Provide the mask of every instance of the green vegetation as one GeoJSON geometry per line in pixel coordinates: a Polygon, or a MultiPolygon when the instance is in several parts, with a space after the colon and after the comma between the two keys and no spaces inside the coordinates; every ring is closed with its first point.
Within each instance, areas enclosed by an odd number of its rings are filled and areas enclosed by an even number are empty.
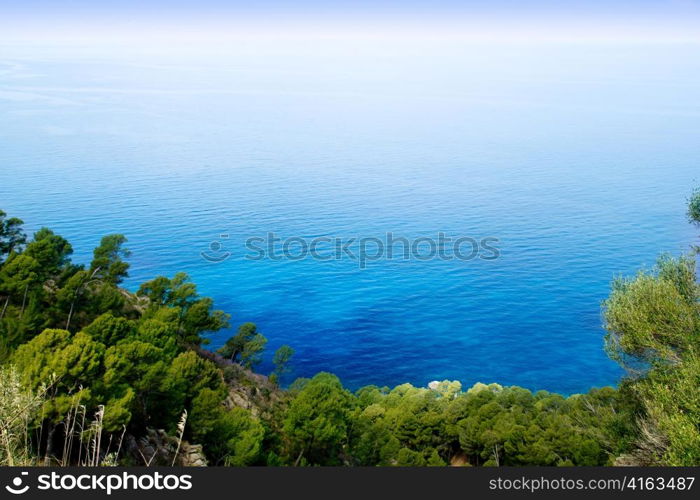
{"type": "Polygon", "coordinates": [[[687,214],[690,222],[695,224],[700,225],[700,189],[696,189],[691,196],[688,201],[688,212],[687,214]]]}
{"type": "Polygon", "coordinates": [[[276,383],[284,375],[292,371],[289,366],[290,361],[294,354],[294,350],[288,345],[283,345],[275,351],[273,358],[273,363],[275,367],[274,371],[270,376],[270,380],[276,383]]]}
{"type": "MultiPolygon", "coordinates": [[[[22,233],[22,221],[0,212],[0,465],[51,464],[151,464],[157,453],[145,457],[142,444],[159,432],[173,443],[166,465],[175,462],[183,446],[201,445],[209,465],[284,465],[473,466],[658,464],[700,465],[700,295],[693,254],[678,257],[662,256],[655,267],[630,278],[615,278],[609,298],[603,303],[607,352],[629,372],[616,388],[602,388],[567,397],[543,391],[534,393],[522,388],[479,383],[464,391],[459,382],[443,381],[422,389],[406,384],[393,388],[369,386],[352,393],[330,372],[294,381],[286,390],[279,387],[280,380],[289,375],[294,350],[282,345],[273,355],[274,371],[267,377],[251,372],[261,361],[267,341],[253,323],[244,323],[216,353],[204,349],[207,335],[230,326],[230,315],[215,309],[211,298],[200,296],[187,274],[156,278],[141,285],[136,294],[120,288],[129,271],[127,241],[123,235],[105,235],[87,267],[71,262],[72,245],[46,227],[29,239],[22,233]]],[[[700,190],[689,199],[688,217],[692,223],[700,224],[700,190]]]]}
{"type": "Polygon", "coordinates": [[[685,256],[675,259],[663,255],[654,270],[641,272],[632,279],[617,279],[613,284],[613,290],[605,305],[605,317],[607,330],[606,347],[612,358],[618,360],[629,372],[632,380],[629,384],[639,407],[637,421],[640,431],[638,449],[633,451],[635,462],[653,464],[684,465],[698,465],[700,461],[700,394],[697,389],[700,378],[700,301],[700,288],[697,283],[694,256],[685,256]]]}

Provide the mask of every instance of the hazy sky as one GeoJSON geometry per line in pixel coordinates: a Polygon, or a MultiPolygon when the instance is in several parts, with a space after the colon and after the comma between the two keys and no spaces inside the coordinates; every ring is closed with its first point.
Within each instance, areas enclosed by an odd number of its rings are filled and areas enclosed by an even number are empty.
{"type": "Polygon", "coordinates": [[[494,39],[508,38],[523,39],[607,40],[660,41],[700,41],[700,0],[441,0],[435,1],[403,0],[295,0],[260,0],[243,2],[228,0],[0,0],[0,41],[53,39],[58,40],[133,40],[137,38],[171,38],[179,40],[268,34],[298,36],[354,36],[361,34],[372,36],[398,35],[417,36],[452,36],[494,39]]]}

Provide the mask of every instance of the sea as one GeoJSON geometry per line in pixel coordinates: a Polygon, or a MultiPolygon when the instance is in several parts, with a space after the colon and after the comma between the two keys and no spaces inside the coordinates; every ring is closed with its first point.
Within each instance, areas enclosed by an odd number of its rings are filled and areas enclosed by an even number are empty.
{"type": "Polygon", "coordinates": [[[72,242],[75,262],[88,263],[103,234],[124,233],[132,264],[124,286],[132,290],[155,276],[185,271],[216,307],[231,314],[231,328],[207,334],[211,350],[220,347],[243,322],[254,322],[269,341],[259,372],[270,373],[273,351],[285,343],[296,351],[284,383],[322,371],[336,373],[350,390],[365,386],[425,385],[434,380],[459,380],[465,389],[478,381],[572,394],[618,383],[624,372],[606,356],[601,306],[615,277],[653,266],[659,253],[685,253],[700,233],[685,220],[686,199],[700,183],[700,55],[698,45],[675,43],[500,43],[429,40],[388,41],[343,39],[324,41],[254,41],[226,47],[112,47],[73,45],[0,45],[0,209],[24,220],[29,235],[45,225],[72,242]]]}

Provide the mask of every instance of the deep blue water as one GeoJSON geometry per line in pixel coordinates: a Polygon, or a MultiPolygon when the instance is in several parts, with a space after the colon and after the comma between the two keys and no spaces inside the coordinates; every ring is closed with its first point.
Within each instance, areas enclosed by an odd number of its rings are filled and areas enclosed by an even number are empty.
{"type": "MultiPolygon", "coordinates": [[[[132,251],[130,289],[156,275],[184,271],[238,323],[254,321],[269,339],[269,352],[261,371],[270,370],[270,352],[285,342],[295,348],[294,376],[309,376],[321,370],[336,372],[349,387],[456,379],[467,385],[494,382],[571,393],[617,382],[622,372],[604,355],[600,308],[613,275],[652,265],[659,251],[682,252],[697,235],[684,219],[685,198],[700,181],[700,58],[697,46],[436,46],[351,48],[344,46],[232,51],[225,55],[167,57],[0,47],[0,208],[25,220],[29,232],[48,225],[74,243],[76,261],[86,262],[102,234],[126,233],[132,251]],[[282,237],[382,237],[389,231],[404,237],[447,235],[499,238],[500,258],[494,261],[376,261],[361,269],[351,260],[252,261],[245,259],[244,239],[273,232],[282,237]],[[231,258],[216,265],[199,256],[224,232],[231,258]]],[[[232,332],[221,332],[210,339],[215,348],[232,332]]]]}

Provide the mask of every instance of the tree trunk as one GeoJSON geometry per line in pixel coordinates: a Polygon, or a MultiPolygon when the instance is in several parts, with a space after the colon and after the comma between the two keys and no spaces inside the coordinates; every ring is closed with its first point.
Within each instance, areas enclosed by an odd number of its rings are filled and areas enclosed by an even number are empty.
{"type": "Polygon", "coordinates": [[[66,330],[69,331],[70,324],[73,311],[75,302],[75,298],[71,303],[71,305],[68,316],[66,324],[66,330]]]}
{"type": "Polygon", "coordinates": [[[297,467],[301,460],[304,452],[304,449],[302,449],[294,464],[294,467],[297,467]]]}
{"type": "Polygon", "coordinates": [[[1,313],[0,314],[0,319],[2,319],[8,306],[10,298],[10,296],[8,295],[5,301],[5,303],[1,313]]]}
{"type": "Polygon", "coordinates": [[[49,432],[47,436],[47,441],[45,454],[44,461],[44,466],[51,466],[51,457],[54,452],[54,438],[56,430],[56,426],[53,424],[49,424],[50,428],[49,432]]]}
{"type": "Polygon", "coordinates": [[[26,299],[29,285],[28,283],[25,287],[22,304],[20,316],[20,320],[23,316],[23,314],[25,309],[26,299]]]}

